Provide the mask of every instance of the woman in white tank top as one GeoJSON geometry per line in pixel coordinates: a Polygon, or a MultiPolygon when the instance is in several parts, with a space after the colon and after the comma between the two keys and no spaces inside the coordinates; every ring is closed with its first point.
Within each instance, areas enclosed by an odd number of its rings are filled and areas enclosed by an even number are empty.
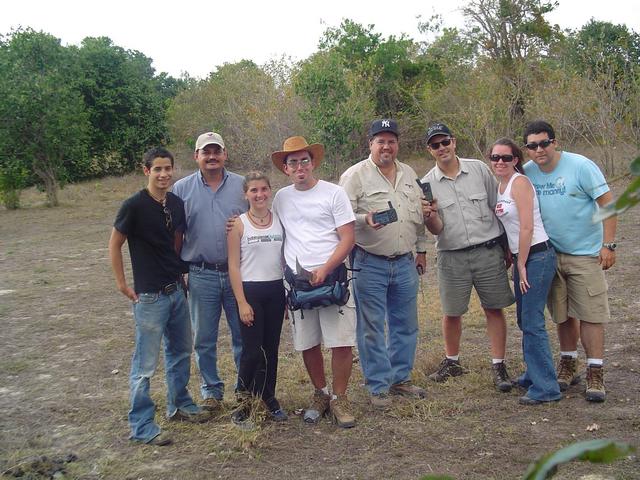
{"type": "Polygon", "coordinates": [[[534,405],[550,401],[556,401],[561,398],[546,329],[544,313],[547,298],[555,273],[556,255],[542,224],[536,193],[529,179],[520,173],[523,157],[522,151],[511,139],[503,138],[496,141],[489,151],[488,156],[494,173],[499,181],[497,200],[495,212],[505,229],[514,261],[513,275],[517,309],[517,323],[523,333],[523,354],[527,369],[518,379],[518,384],[527,390],[527,394],[519,398],[519,403],[525,405],[534,405]]]}
{"type": "Polygon", "coordinates": [[[251,396],[261,397],[273,421],[285,421],[287,417],[275,396],[279,344],[285,306],[282,253],[283,231],[279,219],[268,209],[271,196],[271,189],[268,177],[258,172],[250,172],[245,178],[244,189],[249,205],[249,210],[236,219],[227,239],[230,282],[238,305],[243,346],[238,372],[237,395],[240,404],[232,416],[233,423],[245,428],[252,426],[251,415],[251,396]]]}

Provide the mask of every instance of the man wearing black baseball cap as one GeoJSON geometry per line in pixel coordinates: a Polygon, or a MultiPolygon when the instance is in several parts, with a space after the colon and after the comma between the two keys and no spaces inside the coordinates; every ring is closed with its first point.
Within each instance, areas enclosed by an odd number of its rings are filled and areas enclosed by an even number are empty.
{"type": "Polygon", "coordinates": [[[380,119],[372,122],[369,131],[369,157],[352,166],[341,176],[340,183],[346,191],[356,216],[355,233],[356,246],[352,254],[354,268],[358,273],[354,277],[354,293],[356,304],[358,351],[372,406],[378,409],[387,408],[391,402],[390,394],[423,399],[427,392],[411,383],[411,374],[413,367],[418,334],[417,307],[418,275],[423,273],[426,265],[426,236],[421,211],[421,191],[417,184],[417,175],[411,167],[397,160],[399,134],[397,124],[393,119],[380,119]],[[388,328],[388,342],[385,333],[385,320],[388,328]]]}
{"type": "Polygon", "coordinates": [[[436,238],[439,291],[443,312],[442,324],[446,355],[436,372],[428,376],[431,380],[442,382],[453,376],[459,376],[464,372],[459,361],[459,352],[462,327],[462,315],[467,312],[472,286],[476,290],[485,313],[493,360],[494,383],[499,390],[505,392],[511,390],[511,382],[505,366],[506,334],[506,322],[502,309],[514,303],[514,298],[509,285],[501,239],[503,229],[494,213],[497,195],[497,181],[486,164],[480,160],[459,158],[456,154],[456,139],[444,123],[435,123],[427,128],[426,139],[429,152],[436,159],[436,164],[421,181],[430,183],[434,198],[432,202],[424,201],[422,210],[426,227],[436,238]]]}

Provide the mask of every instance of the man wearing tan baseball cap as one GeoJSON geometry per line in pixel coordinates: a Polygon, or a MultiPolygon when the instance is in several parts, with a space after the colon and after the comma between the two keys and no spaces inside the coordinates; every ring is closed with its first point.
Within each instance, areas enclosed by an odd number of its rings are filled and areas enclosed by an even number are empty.
{"type": "Polygon", "coordinates": [[[187,225],[181,255],[182,260],[189,264],[188,289],[196,360],[201,376],[201,392],[203,399],[203,407],[209,410],[216,410],[220,407],[224,392],[224,384],[217,371],[217,344],[219,321],[223,307],[231,335],[234,360],[238,369],[242,347],[239,313],[228,275],[226,225],[228,219],[247,211],[248,207],[243,188],[243,177],[227,170],[225,166],[228,156],[222,136],[215,132],[205,132],[196,139],[194,158],[198,166],[198,171],[174,183],[173,192],[184,201],[187,225]]]}
{"type": "MultiPolygon", "coordinates": [[[[272,153],[272,161],[277,168],[290,177],[292,184],[278,191],[273,201],[273,210],[280,219],[285,231],[284,255],[288,269],[299,274],[298,265],[306,272],[311,272],[309,283],[313,286],[321,286],[336,268],[340,268],[354,245],[354,227],[355,217],[346,193],[342,187],[315,178],[314,171],[320,164],[324,155],[324,147],[320,144],[309,144],[304,137],[294,136],[285,140],[282,150],[272,153]]],[[[301,351],[307,371],[315,389],[311,402],[304,415],[304,422],[316,423],[329,411],[337,425],[344,428],[354,427],[355,423],[346,394],[352,367],[352,348],[355,343],[355,306],[350,299],[346,305],[340,306],[335,304],[309,309],[304,308],[291,312],[290,316],[295,350],[301,351]],[[332,390],[330,394],[325,375],[321,343],[331,350],[332,390]]]]}

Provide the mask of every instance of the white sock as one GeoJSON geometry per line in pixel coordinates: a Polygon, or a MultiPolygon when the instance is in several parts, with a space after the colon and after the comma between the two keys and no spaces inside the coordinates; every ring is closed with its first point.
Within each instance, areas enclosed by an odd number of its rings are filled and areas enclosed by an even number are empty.
{"type": "Polygon", "coordinates": [[[573,359],[577,359],[578,355],[577,349],[576,351],[560,351],[560,355],[563,356],[569,356],[573,358],[573,359]]]}
{"type": "Polygon", "coordinates": [[[329,395],[329,391],[328,386],[326,386],[321,389],[323,393],[326,393],[324,394],[329,395]]]}
{"type": "Polygon", "coordinates": [[[603,359],[593,358],[587,358],[587,365],[590,366],[603,366],[603,359]]]}
{"type": "Polygon", "coordinates": [[[492,364],[495,365],[495,364],[504,363],[505,358],[499,359],[493,358],[492,360],[492,364]]]}
{"type": "Polygon", "coordinates": [[[446,355],[446,358],[450,360],[457,361],[459,360],[459,355],[446,355]]]}

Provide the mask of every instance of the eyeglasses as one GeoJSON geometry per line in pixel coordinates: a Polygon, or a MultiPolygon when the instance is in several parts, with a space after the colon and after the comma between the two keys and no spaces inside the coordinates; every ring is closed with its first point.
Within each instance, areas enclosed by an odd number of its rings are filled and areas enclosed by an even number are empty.
{"type": "Polygon", "coordinates": [[[163,211],[165,215],[165,220],[166,228],[171,231],[172,225],[172,218],[170,209],[166,206],[163,206],[163,211]]]}
{"type": "Polygon", "coordinates": [[[539,142],[531,142],[526,144],[525,147],[530,150],[537,150],[539,146],[540,147],[544,149],[548,147],[550,145],[555,142],[555,139],[546,139],[539,142]]]}
{"type": "Polygon", "coordinates": [[[506,163],[510,163],[514,160],[514,156],[509,154],[501,155],[495,154],[493,154],[489,156],[490,160],[494,162],[497,162],[501,160],[506,163]]]}
{"type": "Polygon", "coordinates": [[[293,169],[297,169],[299,167],[305,167],[311,164],[312,159],[307,157],[299,160],[298,159],[294,159],[286,160],[286,162],[285,162],[287,166],[293,169]]]}
{"type": "Polygon", "coordinates": [[[447,138],[439,142],[433,142],[428,144],[428,147],[432,150],[437,150],[439,149],[441,145],[445,147],[450,145],[452,141],[452,139],[451,138],[447,138]]]}

